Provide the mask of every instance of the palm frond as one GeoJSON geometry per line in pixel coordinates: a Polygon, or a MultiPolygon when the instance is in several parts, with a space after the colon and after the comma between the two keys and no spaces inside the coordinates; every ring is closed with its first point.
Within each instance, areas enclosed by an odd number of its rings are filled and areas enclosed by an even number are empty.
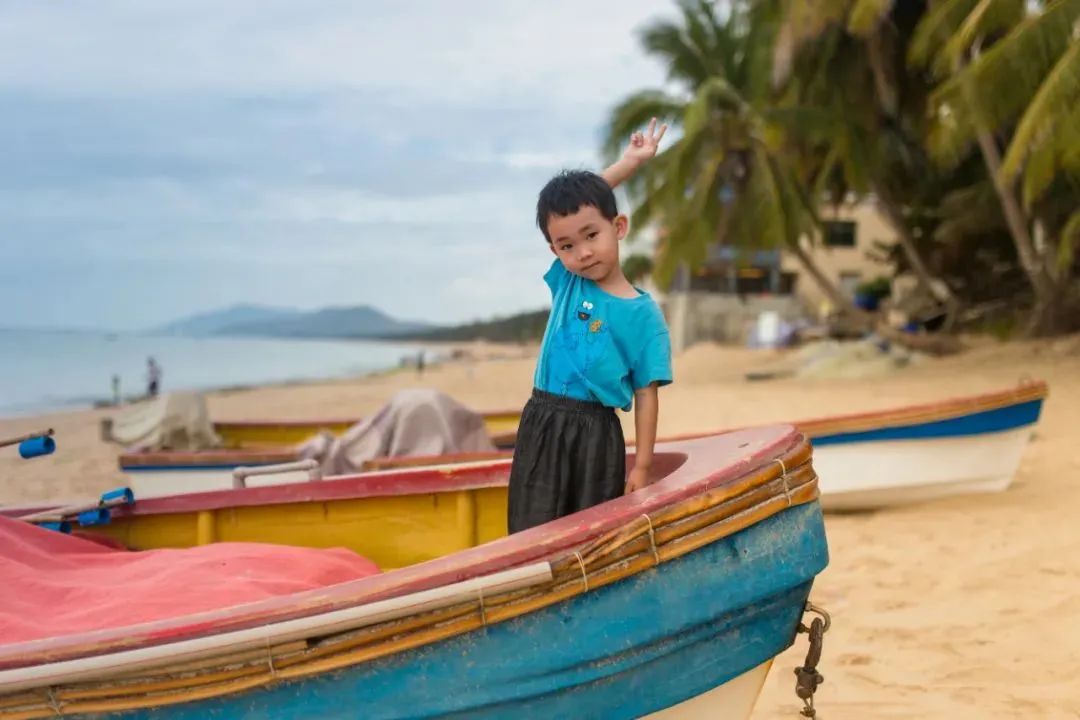
{"type": "Polygon", "coordinates": [[[955,74],[932,95],[932,107],[948,110],[954,116],[951,122],[938,122],[931,134],[931,147],[935,156],[945,162],[954,161],[964,153],[980,127],[995,131],[1021,114],[1059,58],[1072,42],[1072,27],[1080,13],[1080,0],[1053,0],[1042,14],[1028,17],[1018,27],[970,64],[955,74]]]}
{"type": "Polygon", "coordinates": [[[646,51],[664,61],[668,68],[668,76],[670,80],[682,82],[691,89],[712,75],[724,70],[714,59],[711,46],[698,43],[707,43],[711,34],[707,27],[711,15],[704,17],[700,16],[698,2],[691,0],[680,2],[681,22],[659,21],[647,26],[641,35],[642,44],[646,51]]]}
{"type": "Polygon", "coordinates": [[[1001,171],[1006,181],[1012,181],[1021,172],[1026,162],[1029,169],[1025,174],[1025,202],[1029,204],[1044,191],[1052,179],[1056,166],[1055,151],[1058,147],[1054,135],[1067,119],[1071,119],[1080,103],[1080,40],[1073,41],[1047,76],[1020,119],[1003,160],[1001,171]]]}
{"type": "Polygon", "coordinates": [[[848,15],[851,0],[819,0],[812,2],[805,0],[795,0],[789,4],[788,17],[796,33],[796,40],[798,44],[817,37],[830,25],[843,25],[848,15]]]}
{"type": "Polygon", "coordinates": [[[1014,27],[1025,17],[1025,0],[980,0],[958,29],[942,47],[939,56],[945,67],[952,68],[960,67],[971,49],[983,39],[1001,31],[1014,27]]]}
{"type": "Polygon", "coordinates": [[[1062,230],[1059,240],[1058,255],[1056,259],[1059,269],[1065,270],[1071,267],[1074,261],[1077,249],[1080,245],[1080,208],[1069,217],[1062,230]]]}
{"type": "Polygon", "coordinates": [[[1054,181],[1056,173],[1055,143],[1048,137],[1045,141],[1035,146],[1028,155],[1027,161],[1024,166],[1021,186],[1023,203],[1026,209],[1030,209],[1033,203],[1054,181]]]}
{"type": "Polygon", "coordinates": [[[866,38],[876,32],[881,22],[890,12],[896,0],[855,0],[847,19],[847,30],[853,35],[866,38]]]}
{"type": "Polygon", "coordinates": [[[1005,227],[1005,221],[995,189],[988,178],[973,185],[961,188],[948,193],[942,200],[940,208],[942,219],[935,229],[933,235],[935,240],[944,245],[955,244],[966,238],[986,236],[999,232],[1005,227]]]}
{"type": "Polygon", "coordinates": [[[944,76],[953,70],[947,64],[943,67],[932,64],[934,57],[939,57],[938,51],[950,39],[980,0],[940,0],[931,5],[929,10],[916,27],[908,51],[908,62],[918,68],[931,66],[937,76],[944,76]]]}

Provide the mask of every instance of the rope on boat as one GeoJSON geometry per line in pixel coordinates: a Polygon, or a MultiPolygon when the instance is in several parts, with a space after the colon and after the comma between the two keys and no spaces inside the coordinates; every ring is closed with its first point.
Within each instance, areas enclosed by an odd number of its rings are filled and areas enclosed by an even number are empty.
{"type": "Polygon", "coordinates": [[[575,555],[578,561],[582,574],[584,584],[584,588],[587,593],[589,589],[588,575],[586,570],[584,561],[579,551],[575,551],[573,554],[575,555]]]}
{"type": "Polygon", "coordinates": [[[659,554],[656,543],[654,526],[651,519],[647,513],[642,515],[646,520],[648,524],[648,532],[650,541],[650,545],[657,567],[661,562],[660,556],[659,554]]]}
{"type": "Polygon", "coordinates": [[[56,717],[63,717],[63,712],[54,692],[54,688],[50,686],[47,689],[47,698],[48,704],[55,714],[56,717]]]}
{"type": "Polygon", "coordinates": [[[266,637],[266,642],[267,662],[271,676],[272,677],[276,678],[278,673],[274,663],[273,653],[270,638],[266,637]]]}
{"type": "Polygon", "coordinates": [[[479,610],[482,624],[487,627],[488,621],[487,623],[486,609],[484,599],[483,587],[477,587],[478,593],[479,610]]]}
{"type": "Polygon", "coordinates": [[[781,458],[776,458],[773,460],[781,466],[781,474],[780,478],[783,483],[785,496],[787,500],[787,506],[791,508],[792,502],[791,493],[786,466],[781,458]]]}
{"type": "Polygon", "coordinates": [[[804,706],[800,713],[802,717],[814,719],[818,716],[814,704],[814,696],[819,685],[824,682],[824,676],[816,669],[821,657],[824,633],[831,627],[831,618],[828,612],[808,601],[803,611],[821,616],[813,619],[809,627],[800,622],[797,632],[809,634],[809,646],[803,666],[796,668],[794,672],[797,678],[795,691],[797,696],[803,700],[804,706]]]}

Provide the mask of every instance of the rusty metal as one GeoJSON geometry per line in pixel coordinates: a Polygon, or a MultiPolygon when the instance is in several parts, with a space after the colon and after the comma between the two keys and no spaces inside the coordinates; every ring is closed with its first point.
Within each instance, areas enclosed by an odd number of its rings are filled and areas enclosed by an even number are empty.
{"type": "Polygon", "coordinates": [[[803,665],[793,670],[796,677],[796,694],[805,704],[800,712],[800,716],[812,719],[818,717],[814,702],[814,696],[818,688],[824,681],[824,677],[817,668],[821,658],[824,634],[831,627],[831,618],[826,611],[808,602],[804,611],[814,613],[820,616],[813,619],[809,627],[800,621],[797,633],[806,633],[809,637],[809,648],[803,665]]]}

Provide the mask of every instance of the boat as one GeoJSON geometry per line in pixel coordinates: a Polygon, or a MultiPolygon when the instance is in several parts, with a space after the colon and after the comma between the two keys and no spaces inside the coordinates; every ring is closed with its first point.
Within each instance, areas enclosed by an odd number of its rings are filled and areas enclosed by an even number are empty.
{"type": "MultiPolygon", "coordinates": [[[[361,421],[340,419],[303,421],[217,421],[213,423],[214,432],[222,439],[222,447],[197,450],[130,450],[119,454],[118,464],[136,495],[142,498],[184,492],[195,492],[234,487],[240,483],[234,476],[234,469],[243,468],[248,478],[243,482],[253,484],[287,484],[321,477],[321,471],[314,471],[311,464],[303,461],[302,443],[322,434],[341,435],[361,421]]],[[[492,445],[505,450],[513,447],[520,411],[498,411],[480,413],[492,445]]]]}
{"type": "MultiPolygon", "coordinates": [[[[269,717],[372,718],[459,717],[748,718],[774,658],[795,642],[815,577],[827,566],[828,552],[810,444],[793,426],[774,426],[661,444],[653,457],[659,480],[643,490],[511,536],[505,534],[507,460],[444,468],[409,468],[311,482],[159,497],[115,505],[107,525],[73,526],[74,537],[32,527],[32,543],[55,537],[137,557],[169,548],[173,559],[218,543],[250,542],[348,548],[378,565],[379,573],[298,593],[129,624],[121,616],[103,628],[76,614],[91,629],[18,642],[0,640],[0,719],[106,714],[137,718],[269,717]]],[[[124,603],[107,576],[97,575],[86,589],[124,603]]],[[[48,617],[64,617],[63,596],[57,596],[48,617]]]]}
{"type": "MultiPolygon", "coordinates": [[[[814,442],[817,466],[822,469],[821,502],[826,511],[865,511],[959,495],[1003,492],[1011,485],[1040,416],[1049,389],[1043,381],[1029,381],[998,391],[864,413],[829,416],[791,422],[814,442]]],[[[235,484],[231,473],[237,466],[271,466],[297,459],[294,452],[229,451],[220,453],[149,453],[121,455],[120,465],[138,495],[146,496],[187,489],[224,488],[235,484]]],[[[375,458],[364,463],[364,469],[373,470],[483,462],[511,457],[512,450],[494,452],[375,458]]],[[[296,482],[312,476],[308,468],[295,465],[290,474],[252,478],[253,483],[296,482]]],[[[707,432],[667,437],[668,441],[698,438],[731,430],[718,429],[707,432]]]]}
{"type": "MultiPolygon", "coordinates": [[[[268,450],[285,451],[292,446],[299,444],[322,432],[340,435],[360,422],[360,418],[340,419],[316,420],[245,420],[213,421],[214,430],[222,440],[224,449],[268,450]]],[[[489,433],[497,446],[512,446],[521,411],[515,410],[481,412],[489,433]]]]}
{"type": "MultiPolygon", "coordinates": [[[[926,501],[954,495],[1004,492],[1011,484],[1039,419],[1048,388],[1044,381],[1025,381],[1012,388],[976,395],[950,398],[936,402],[863,413],[832,416],[792,422],[815,444],[815,465],[821,476],[821,505],[828,511],[862,511],[926,501]]],[[[449,456],[378,458],[366,464],[371,469],[486,461],[508,453],[475,453],[449,456]]],[[[687,434],[668,439],[692,439],[703,434],[687,434]]]]}

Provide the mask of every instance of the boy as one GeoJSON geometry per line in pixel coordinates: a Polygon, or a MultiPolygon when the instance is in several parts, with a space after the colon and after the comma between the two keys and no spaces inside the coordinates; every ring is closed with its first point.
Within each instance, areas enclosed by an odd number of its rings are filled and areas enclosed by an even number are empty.
{"type": "Polygon", "coordinates": [[[667,126],[656,131],[655,117],[644,134],[636,132],[623,156],[600,176],[585,171],[565,171],[551,180],[538,195],[537,222],[556,259],[544,277],[552,292],[552,307],[538,359],[532,396],[522,412],[509,483],[508,530],[512,534],[646,487],[649,481],[658,414],[657,388],[672,381],[669,336],[660,308],[648,294],[634,287],[623,275],[619,259],[619,242],[627,235],[628,218],[618,213],[612,188],[627,179],[654,154],[667,126]],[[627,411],[634,406],[638,456],[628,477],[625,471],[625,442],[615,408],[627,411]]]}

